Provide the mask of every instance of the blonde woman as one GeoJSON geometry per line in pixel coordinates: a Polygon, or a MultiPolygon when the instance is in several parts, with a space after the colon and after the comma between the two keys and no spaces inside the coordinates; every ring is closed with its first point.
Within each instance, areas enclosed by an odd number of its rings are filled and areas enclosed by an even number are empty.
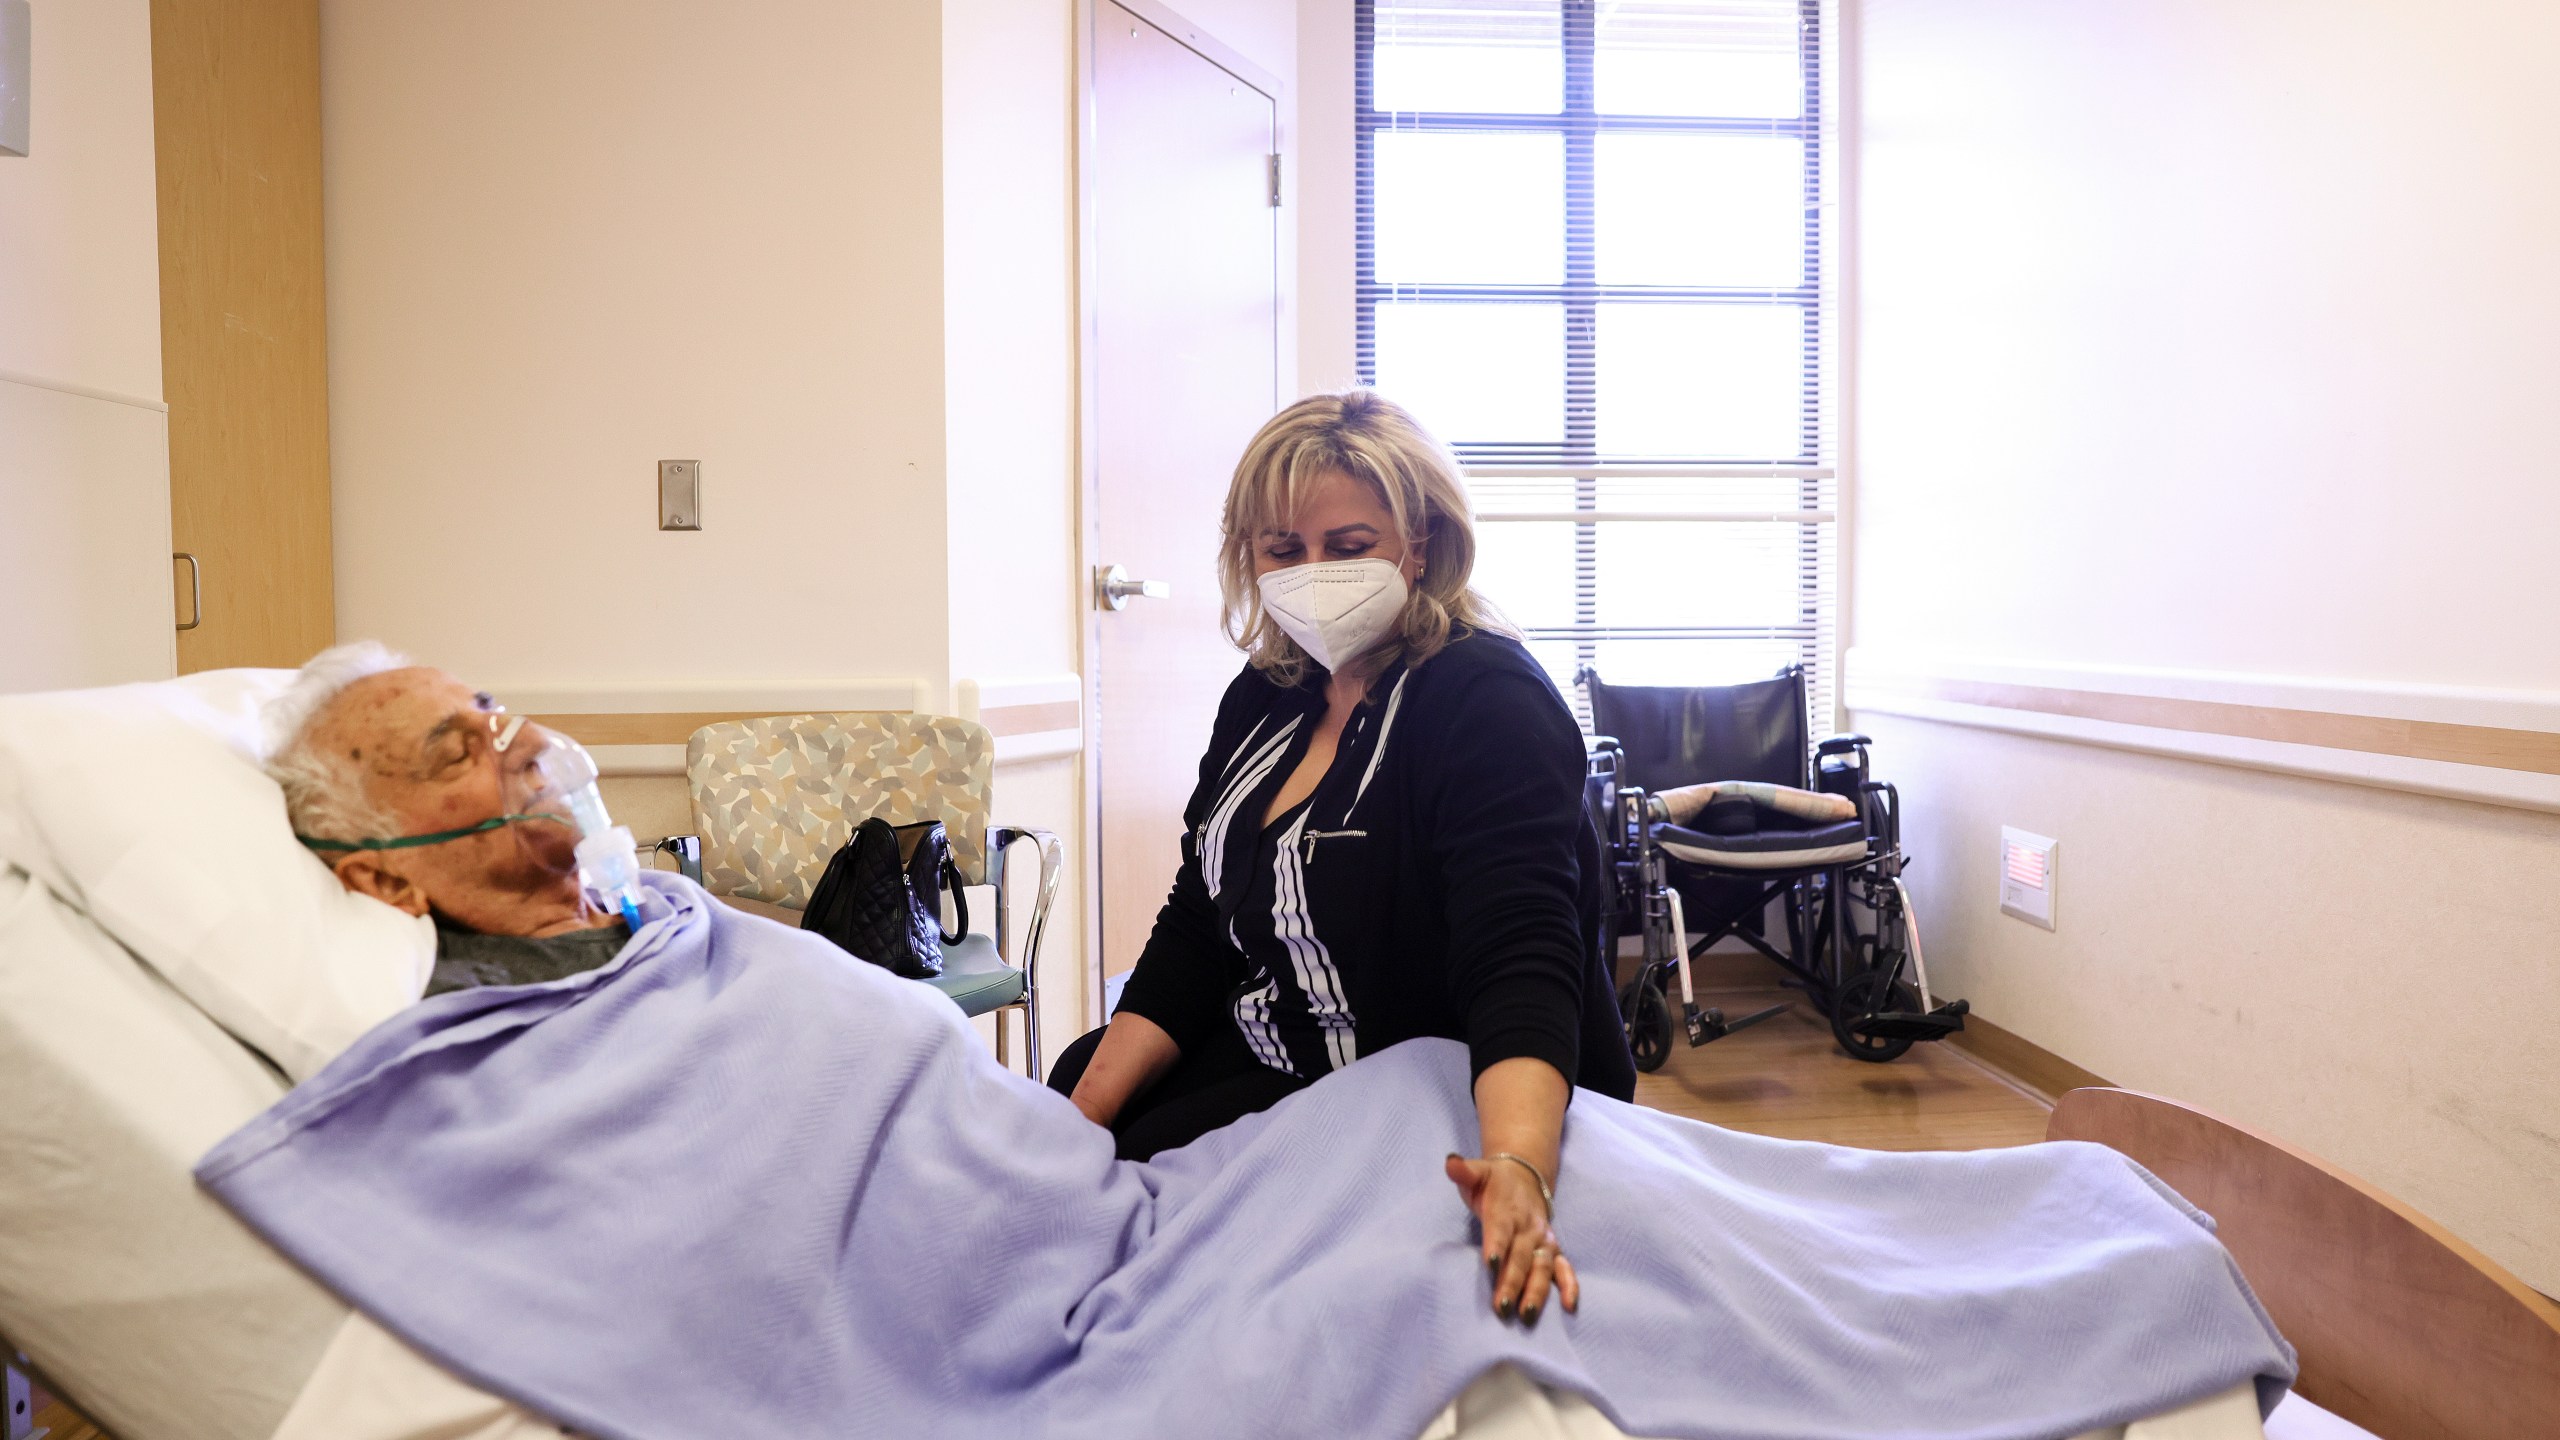
{"type": "Polygon", "coordinates": [[[1110,1024],[1068,1048],[1049,1079],[1135,1159],[1180,1146],[1396,1042],[1429,1035],[1464,1041],[1472,1051],[1481,1154],[1447,1157],[1447,1171],[1481,1221],[1496,1313],[1534,1322],[1550,1292],[1574,1309],[1579,1288],[1550,1222],[1562,1127],[1574,1085],[1629,1099],[1635,1077],[1598,947],[1598,847],[1583,808],[1584,749],[1574,719],[1549,678],[1469,584],[1475,549],[1470,507],[1454,457],[1400,407],[1356,389],[1299,401],[1263,426],[1238,465],[1226,504],[1220,566],[1228,627],[1248,661],[1224,696],[1190,803],[1180,872],[1110,1024]]]}

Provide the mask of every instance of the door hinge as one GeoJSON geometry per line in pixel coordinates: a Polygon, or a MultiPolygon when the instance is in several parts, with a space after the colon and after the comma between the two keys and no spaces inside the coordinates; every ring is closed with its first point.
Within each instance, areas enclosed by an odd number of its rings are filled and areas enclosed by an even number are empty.
{"type": "Polygon", "coordinates": [[[1282,156],[1277,152],[1267,155],[1268,206],[1276,208],[1282,204],[1281,174],[1282,156]]]}

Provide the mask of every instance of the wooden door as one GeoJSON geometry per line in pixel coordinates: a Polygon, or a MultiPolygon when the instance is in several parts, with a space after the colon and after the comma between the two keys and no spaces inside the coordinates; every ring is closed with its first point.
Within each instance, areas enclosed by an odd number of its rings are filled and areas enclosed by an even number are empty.
{"type": "Polygon", "coordinates": [[[180,672],[244,665],[295,666],[332,642],[334,628],[327,423],[317,0],[151,0],[151,18],[164,366],[173,548],[196,557],[196,572],[177,564],[177,624],[186,621],[197,579],[201,580],[201,622],[176,635],[180,672]]]}
{"type": "Polygon", "coordinates": [[[1092,470],[1088,560],[1095,569],[1119,565],[1131,579],[1164,582],[1171,593],[1108,610],[1096,599],[1088,635],[1096,720],[1102,973],[1125,971],[1142,947],[1178,867],[1182,816],[1220,696],[1242,659],[1222,635],[1215,563],[1221,508],[1236,459],[1279,402],[1277,221],[1270,185],[1276,140],[1273,98],[1241,65],[1150,4],[1144,7],[1163,27],[1111,0],[1094,0],[1089,188],[1092,470]]]}

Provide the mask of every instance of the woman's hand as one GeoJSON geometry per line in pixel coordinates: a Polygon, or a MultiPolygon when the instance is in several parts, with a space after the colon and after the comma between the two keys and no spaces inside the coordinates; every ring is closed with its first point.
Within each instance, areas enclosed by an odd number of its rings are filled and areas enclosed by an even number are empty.
{"type": "Polygon", "coordinates": [[[1569,1312],[1578,1309],[1579,1287],[1572,1265],[1561,1253],[1538,1181],[1525,1166],[1509,1158],[1468,1158],[1452,1153],[1445,1162],[1446,1172],[1479,1222],[1484,1241],[1484,1255],[1493,1279],[1493,1309],[1506,1320],[1516,1311],[1524,1323],[1535,1323],[1551,1290],[1569,1312]]]}
{"type": "Polygon", "coordinates": [[[1474,1086],[1483,1158],[1449,1157],[1445,1168],[1479,1222],[1487,1265],[1493,1276],[1493,1311],[1506,1320],[1516,1313],[1528,1324],[1537,1319],[1552,1288],[1569,1312],[1578,1309],[1579,1287],[1573,1268],[1564,1258],[1554,1232],[1547,1189],[1559,1183],[1561,1131],[1571,1088],[1560,1071],[1546,1060],[1522,1056],[1494,1062],[1479,1073],[1474,1086]]]}

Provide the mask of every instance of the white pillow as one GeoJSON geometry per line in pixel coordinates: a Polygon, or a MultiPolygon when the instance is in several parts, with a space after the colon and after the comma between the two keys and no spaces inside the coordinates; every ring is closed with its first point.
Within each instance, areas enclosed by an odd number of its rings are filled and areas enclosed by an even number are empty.
{"type": "Polygon", "coordinates": [[[230,670],[106,689],[0,696],[0,862],[15,864],[96,920],[227,1031],[270,1058],[296,1081],[309,1077],[366,1030],[419,998],[433,968],[433,923],[345,891],[325,866],[292,837],[279,788],[261,771],[261,705],[291,683],[289,670],[230,670]]]}

